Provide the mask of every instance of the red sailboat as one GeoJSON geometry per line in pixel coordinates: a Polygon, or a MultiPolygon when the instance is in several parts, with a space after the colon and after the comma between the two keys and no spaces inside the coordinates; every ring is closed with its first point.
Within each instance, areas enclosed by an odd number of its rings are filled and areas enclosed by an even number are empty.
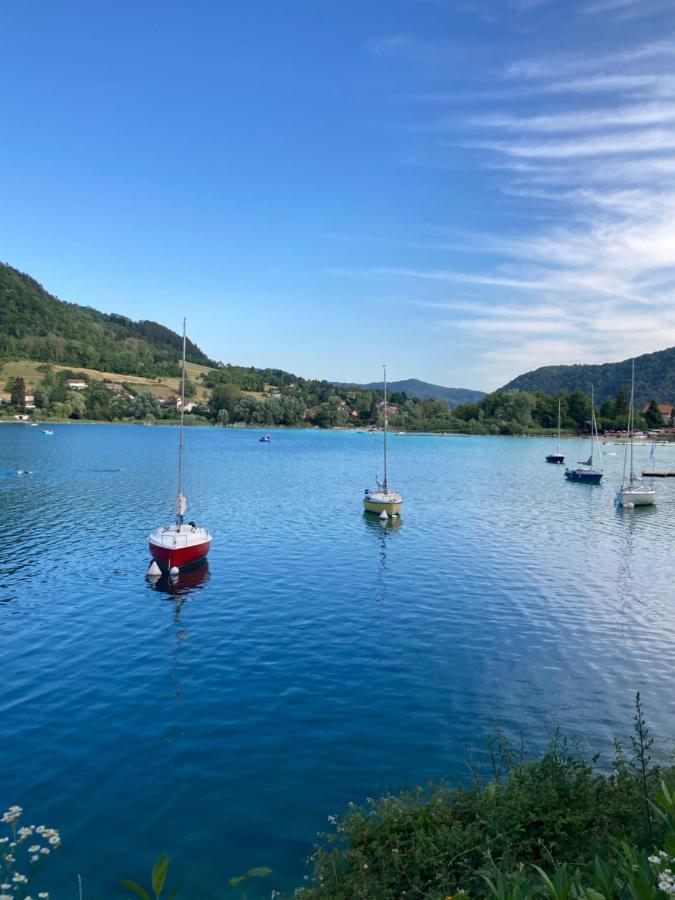
{"type": "Polygon", "coordinates": [[[159,527],[150,533],[148,539],[150,552],[154,560],[148,571],[148,575],[159,574],[158,570],[174,574],[197,566],[206,558],[212,542],[212,535],[193,521],[185,523],[184,519],[187,508],[187,502],[183,492],[184,472],[184,425],[185,391],[186,337],[186,323],[184,319],[183,328],[182,375],[181,382],[179,443],[178,489],[175,507],[176,518],[174,524],[159,527]]]}

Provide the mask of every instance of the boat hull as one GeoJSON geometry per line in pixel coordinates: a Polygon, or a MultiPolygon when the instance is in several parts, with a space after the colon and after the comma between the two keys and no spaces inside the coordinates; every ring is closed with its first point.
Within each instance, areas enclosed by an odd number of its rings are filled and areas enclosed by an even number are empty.
{"type": "Polygon", "coordinates": [[[364,502],[364,511],[380,515],[384,510],[389,516],[398,515],[402,506],[402,501],[394,502],[379,501],[366,499],[364,502]]]}
{"type": "Polygon", "coordinates": [[[616,501],[618,505],[625,506],[632,503],[632,506],[646,506],[655,504],[656,494],[654,490],[643,490],[639,491],[628,489],[623,491],[619,490],[616,494],[616,501]]]}
{"type": "Polygon", "coordinates": [[[151,555],[163,571],[169,571],[174,568],[184,571],[199,565],[205,560],[211,546],[212,536],[206,529],[196,527],[171,525],[164,528],[157,529],[149,535],[148,544],[151,555]]]}
{"type": "Polygon", "coordinates": [[[556,464],[563,464],[565,458],[563,454],[550,454],[546,456],[546,462],[556,464]]]}
{"type": "Polygon", "coordinates": [[[574,482],[592,484],[599,484],[601,481],[603,473],[602,472],[583,470],[565,470],[565,478],[570,481],[574,482]]]}
{"type": "Polygon", "coordinates": [[[149,549],[152,556],[162,570],[167,572],[176,567],[181,571],[185,571],[200,565],[206,558],[210,548],[211,542],[209,541],[204,543],[188,547],[181,547],[173,548],[159,547],[149,541],[149,549]]]}

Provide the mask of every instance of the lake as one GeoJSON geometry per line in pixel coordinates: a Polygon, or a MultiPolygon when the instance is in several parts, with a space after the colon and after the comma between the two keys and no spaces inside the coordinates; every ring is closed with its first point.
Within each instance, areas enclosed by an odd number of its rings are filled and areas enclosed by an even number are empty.
{"type": "MultiPolygon", "coordinates": [[[[259,444],[254,430],[192,428],[186,432],[188,514],[215,534],[208,567],[172,589],[147,582],[147,531],[171,518],[175,490],[177,430],[171,427],[55,426],[53,438],[26,426],[0,426],[0,500],[4,522],[0,563],[0,642],[4,675],[0,695],[0,806],[23,805],[26,822],[61,828],[63,845],[48,861],[40,887],[56,898],[76,897],[75,874],[81,872],[86,900],[122,895],[119,878],[143,880],[161,850],[172,856],[172,873],[189,886],[181,897],[222,898],[228,878],[262,864],[275,870],[251,897],[301,884],[314,838],[347,803],[436,778],[465,779],[469,755],[479,765],[496,724],[538,752],[556,726],[579,737],[587,752],[610,751],[613,735],[629,737],[634,691],[641,690],[652,731],[665,743],[673,737],[675,479],[656,480],[657,507],[621,512],[612,505],[624,448],[608,445],[602,486],[565,483],[562,468],[544,463],[549,439],[391,436],[390,483],[405,496],[401,522],[392,528],[362,515],[362,494],[381,470],[381,435],[300,430],[274,431],[271,444],[259,444]]],[[[562,445],[570,463],[588,456],[588,442],[569,440],[562,445]]],[[[675,446],[657,449],[657,465],[675,467],[675,446]]]]}

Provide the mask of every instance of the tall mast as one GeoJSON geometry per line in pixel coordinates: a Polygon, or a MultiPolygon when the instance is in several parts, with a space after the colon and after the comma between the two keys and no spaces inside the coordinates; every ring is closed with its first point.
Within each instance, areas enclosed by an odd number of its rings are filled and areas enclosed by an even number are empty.
{"type": "Polygon", "coordinates": [[[594,438],[595,421],[594,404],[594,385],[591,385],[591,448],[590,461],[591,469],[593,466],[593,460],[594,438]]]}
{"type": "Polygon", "coordinates": [[[634,358],[632,362],[631,391],[630,397],[629,418],[629,426],[630,432],[629,436],[630,442],[630,483],[634,481],[633,445],[634,408],[634,358]]]}
{"type": "Polygon", "coordinates": [[[183,493],[184,479],[184,421],[185,399],[185,378],[186,356],[186,320],[184,317],[183,328],[182,360],[180,411],[179,444],[178,485],[178,493],[176,503],[176,524],[180,527],[183,522],[183,517],[187,507],[186,501],[183,493]]]}
{"type": "Polygon", "coordinates": [[[557,453],[560,454],[560,445],[561,423],[561,399],[559,396],[558,405],[558,425],[557,448],[557,453]]]}
{"type": "Polygon", "coordinates": [[[386,365],[383,365],[384,404],[384,486],[384,490],[386,493],[388,489],[387,482],[387,430],[388,420],[387,397],[386,365]]]}

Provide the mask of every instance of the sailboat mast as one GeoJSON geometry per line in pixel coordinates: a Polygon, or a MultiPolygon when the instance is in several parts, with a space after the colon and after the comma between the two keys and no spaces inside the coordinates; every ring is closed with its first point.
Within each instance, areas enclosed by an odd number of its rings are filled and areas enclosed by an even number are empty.
{"type": "Polygon", "coordinates": [[[185,504],[183,491],[184,487],[184,421],[185,399],[185,379],[186,357],[186,320],[184,317],[183,328],[182,360],[180,411],[179,442],[178,485],[178,493],[176,507],[176,524],[181,527],[183,520],[184,506],[185,504]]]}
{"type": "Polygon", "coordinates": [[[384,398],[384,486],[384,491],[388,491],[387,480],[387,436],[388,420],[387,397],[386,365],[383,365],[383,376],[384,398]]]}
{"type": "Polygon", "coordinates": [[[558,405],[558,425],[557,448],[557,453],[560,454],[560,447],[561,425],[561,399],[559,396],[558,405]]]}
{"type": "Polygon", "coordinates": [[[590,461],[591,469],[593,466],[593,460],[594,438],[595,423],[594,402],[594,385],[591,385],[591,448],[590,461]]]}
{"type": "Polygon", "coordinates": [[[629,436],[630,442],[630,482],[634,481],[633,443],[634,417],[634,358],[632,362],[631,391],[630,397],[629,420],[629,424],[630,432],[629,436]]]}

